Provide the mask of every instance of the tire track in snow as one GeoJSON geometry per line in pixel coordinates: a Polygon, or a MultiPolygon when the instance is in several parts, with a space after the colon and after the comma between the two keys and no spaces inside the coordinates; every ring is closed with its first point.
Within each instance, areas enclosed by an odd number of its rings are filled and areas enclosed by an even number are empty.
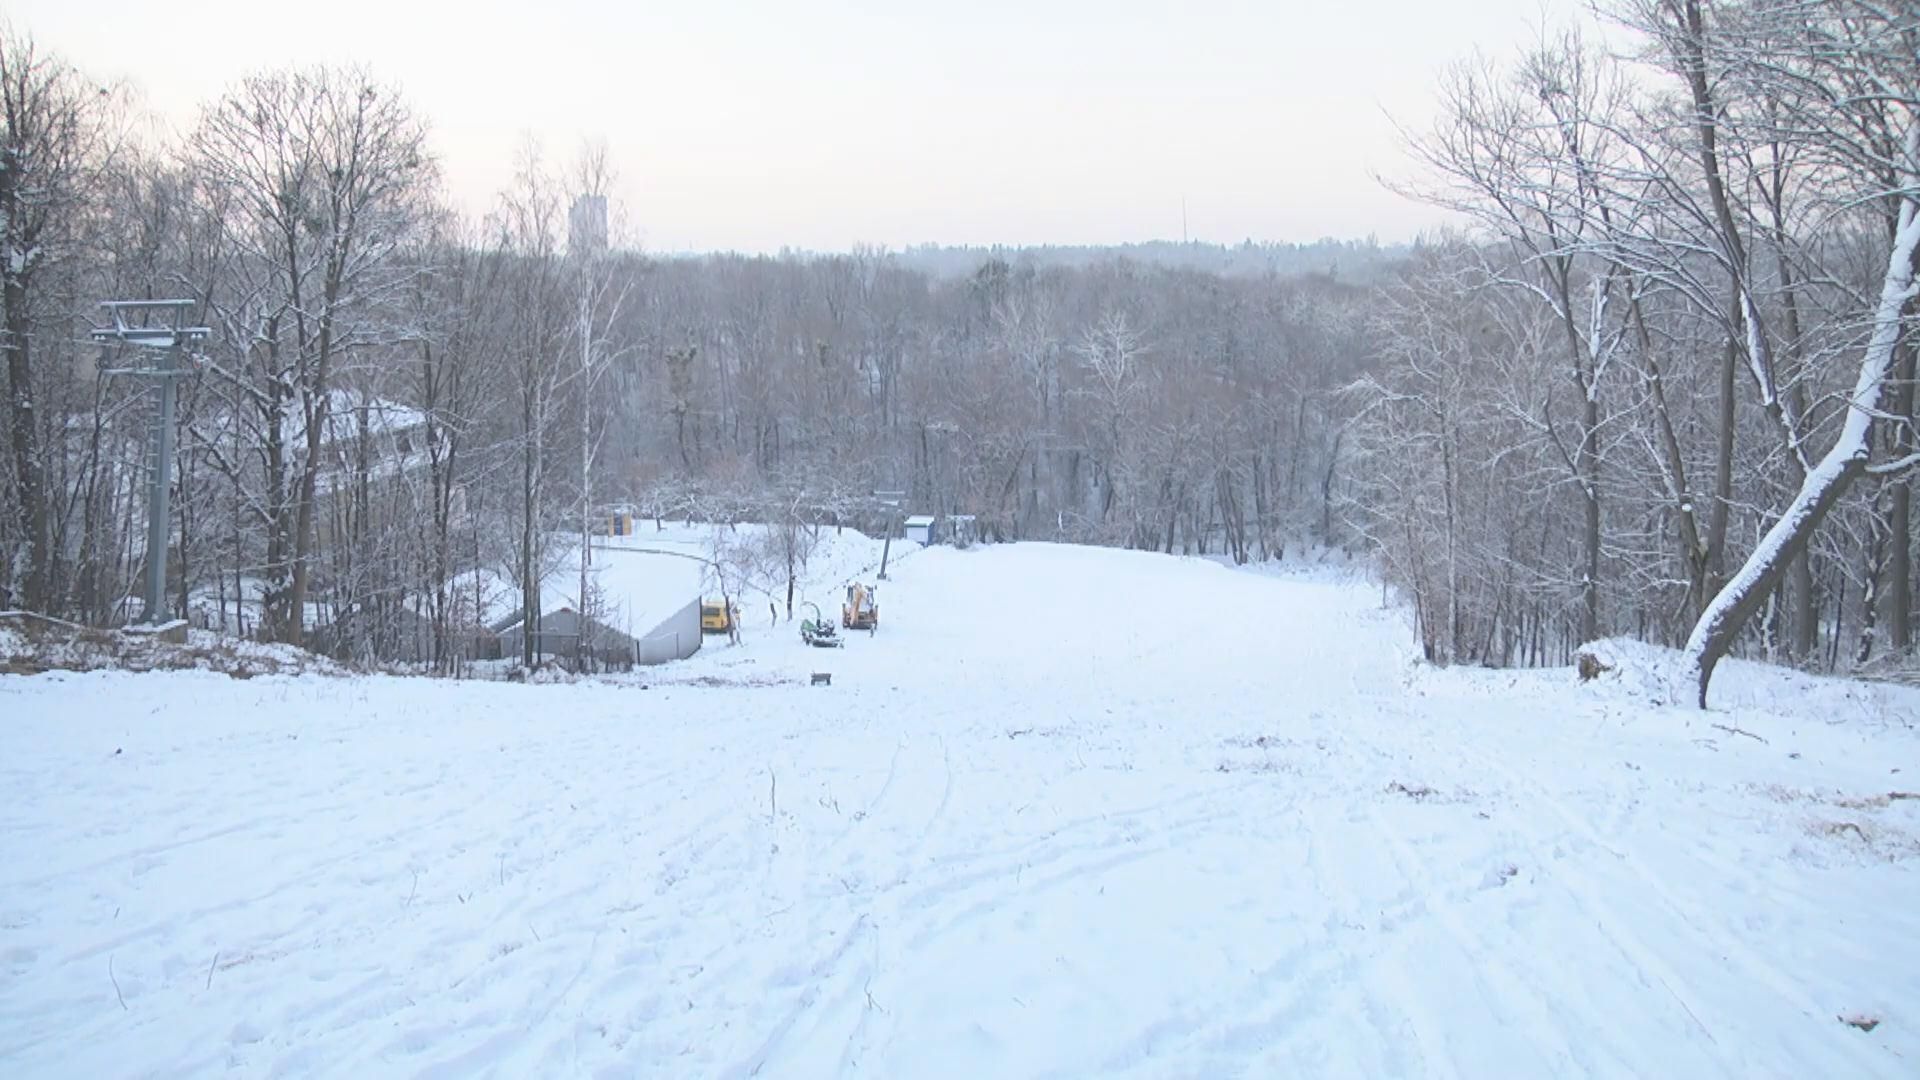
{"type": "MultiPolygon", "coordinates": [[[[898,897],[898,906],[909,911],[930,910],[976,886],[991,883],[1008,887],[989,892],[989,900],[1027,889],[1026,874],[1039,870],[1045,883],[1069,880],[1077,873],[1072,867],[1057,873],[1047,873],[1050,868],[1079,856],[1090,856],[1080,866],[1081,873],[1104,867],[1106,854],[1117,849],[1149,846],[1139,842],[1157,835],[1166,842],[1151,848],[1164,851],[1185,836],[1237,815],[1234,810],[1209,807],[1210,811],[1149,828],[1143,825],[1152,811],[1147,809],[1115,820],[1100,817],[1081,819],[1013,848],[984,853],[974,858],[942,861],[939,868],[944,872],[956,865],[963,868],[960,873],[945,873],[898,897]],[[1080,843],[1056,843],[1061,835],[1077,833],[1096,823],[1117,825],[1115,833],[1080,843]],[[1128,834],[1137,838],[1124,846],[1118,841],[1128,834]]],[[[1113,865],[1122,865],[1135,859],[1124,857],[1113,865]]],[[[885,896],[897,891],[897,887],[881,893],[885,896]]]]}
{"type": "MultiPolygon", "coordinates": [[[[918,875],[907,874],[894,885],[849,901],[854,927],[863,927],[874,953],[844,963],[852,946],[847,940],[810,970],[808,987],[775,1025],[756,1060],[761,1064],[798,1029],[816,1033],[797,1046],[836,1045],[840,1064],[869,1059],[875,1048],[889,1042],[894,1019],[869,1007],[867,995],[873,982],[881,977],[880,939],[899,942],[894,952],[910,958],[955,932],[1002,911],[1013,898],[1032,899],[1076,884],[1092,883],[1113,870],[1164,855],[1183,841],[1237,815],[1211,802],[1224,796],[1217,788],[1166,802],[1192,805],[1200,796],[1209,800],[1179,820],[1152,825],[1156,803],[1134,809],[1129,815],[1088,816],[1018,846],[966,860],[963,872],[939,874],[910,888],[918,875]],[[1102,823],[1112,830],[1079,843],[1061,844],[1061,834],[1082,831],[1102,823]]],[[[928,819],[929,825],[942,819],[952,792],[946,791],[928,819]]],[[[953,859],[935,864],[943,871],[952,869],[953,859]]]]}
{"type": "MultiPolygon", "coordinates": [[[[1863,1076],[1891,1065],[1874,1046],[1852,1037],[1852,1030],[1829,1019],[1841,1009],[1817,1006],[1797,982],[1750,947],[1725,933],[1681,900],[1658,877],[1647,870],[1632,853],[1605,840],[1549,790],[1482,754],[1474,755],[1484,766],[1558,819],[1569,831],[1610,855],[1689,933],[1674,936],[1682,941],[1692,937],[1706,941],[1720,961],[1732,963],[1805,1015],[1828,1049],[1853,1063],[1863,1076]]],[[[1576,902],[1593,916],[1595,925],[1647,974],[1652,975],[1686,1007],[1710,1042],[1719,1045],[1711,1030],[1699,1019],[1700,997],[1675,970],[1637,936],[1603,898],[1603,892],[1572,859],[1562,859],[1554,867],[1576,902]],[[1673,988],[1677,985],[1690,991],[1684,996],[1673,988]]],[[[1722,1023],[1714,1025],[1721,1031],[1738,1031],[1737,1025],[1722,1023]]]]}
{"type": "MultiPolygon", "coordinates": [[[[1377,912],[1374,937],[1361,939],[1373,948],[1363,949],[1354,957],[1358,963],[1394,963],[1403,924],[1421,906],[1421,898],[1404,876],[1383,907],[1376,907],[1354,884],[1351,868],[1354,859],[1379,850],[1379,846],[1346,838],[1330,859],[1320,856],[1326,841],[1344,832],[1327,810],[1332,798],[1317,799],[1308,809],[1308,865],[1322,894],[1332,901],[1334,912],[1346,911],[1358,915],[1370,908],[1377,912]]],[[[1439,1035],[1447,1029],[1406,986],[1404,980],[1381,980],[1377,975],[1363,985],[1355,978],[1349,990],[1365,1002],[1382,1046],[1390,1045],[1378,1014],[1382,1008],[1397,1013],[1419,1054],[1418,1063],[1423,1072],[1445,1078],[1461,1075],[1457,1063],[1439,1035]]],[[[1348,827],[1366,820],[1366,810],[1357,800],[1348,806],[1348,827]]],[[[1385,1071],[1399,1076],[1411,1073],[1411,1064],[1400,1053],[1385,1071]]],[[[1331,934],[1340,915],[1329,913],[1329,930],[1331,934]]],[[[1363,793],[1358,799],[1379,797],[1363,793]]]]}
{"type": "MultiPolygon", "coordinates": [[[[1005,886],[1010,875],[1012,887],[989,891],[965,907],[942,918],[923,920],[908,941],[908,950],[918,950],[998,910],[1012,896],[1031,898],[1049,893],[1063,886],[1084,881],[1172,850],[1172,845],[1138,845],[1137,850],[1115,850],[1111,845],[1091,845],[1080,850],[1100,857],[1074,862],[1056,871],[1028,878],[1025,872],[1033,868],[1032,862],[1013,871],[981,876],[975,881],[995,881],[1005,886]]],[[[926,911],[939,910],[958,897],[961,888],[929,890],[920,894],[923,898],[930,893],[936,902],[923,902],[912,910],[926,911]]],[[[1058,857],[1041,861],[1042,865],[1050,866],[1065,862],[1070,852],[1062,852],[1058,857]]]]}
{"type": "MultiPolygon", "coordinates": [[[[1231,999],[1239,1018],[1261,1009],[1254,1019],[1221,1019],[1219,998],[1150,1025],[1088,1072],[1094,1075],[1111,1075],[1127,1069],[1142,1067],[1169,1048],[1185,1055],[1199,1050],[1211,1064],[1197,1075],[1217,1075],[1242,1069],[1254,1050],[1270,1047],[1273,1034],[1295,1029],[1328,1013],[1331,988],[1336,984],[1345,958],[1319,941],[1307,940],[1288,947],[1270,962],[1252,971],[1231,999]]],[[[1088,1075],[1079,1071],[1049,1075],[1088,1075]]]]}
{"type": "MultiPolygon", "coordinates": [[[[1547,1071],[1560,1076],[1575,1070],[1590,1075],[1612,1071],[1592,1056],[1592,1041],[1574,1037],[1578,1033],[1600,1036],[1599,1047],[1619,1068],[1628,1060],[1610,1018],[1572,1017],[1546,1004],[1562,996],[1535,979],[1526,978],[1504,958],[1503,943],[1471,929],[1461,914],[1459,897],[1474,895],[1472,886],[1457,888],[1444,887],[1429,858],[1421,854],[1400,830],[1385,820],[1376,805],[1367,808],[1367,818],[1405,878],[1422,898],[1421,907],[1432,917],[1463,958],[1482,999],[1490,1006],[1507,1010],[1507,1016],[1495,1017],[1501,1030],[1521,1033],[1535,1046],[1547,1071]]],[[[1469,865],[1492,861],[1490,852],[1482,854],[1469,865]]],[[[1507,889],[1521,887],[1510,881],[1498,888],[1507,889]]]]}
{"type": "MultiPolygon", "coordinates": [[[[627,857],[610,863],[586,841],[607,830],[628,828],[633,821],[686,821],[691,816],[667,812],[686,797],[603,808],[604,821],[572,824],[553,850],[544,839],[534,845],[548,854],[509,873],[497,884],[490,869],[477,883],[472,902],[445,909],[455,920],[446,934],[420,944],[426,953],[473,954],[476,942],[488,946],[466,963],[402,959],[406,965],[441,970],[452,978],[445,986],[409,985],[409,1009],[415,999],[429,1007],[459,1002],[463,1012],[500,1000],[500,988],[528,975],[528,965],[547,976],[546,1005],[535,1017],[544,1022],[566,1000],[591,1000],[609,1012],[651,1011],[658,980],[634,967],[637,956],[659,957],[658,951],[627,949],[612,956],[600,953],[601,932],[596,929],[582,950],[577,938],[569,939],[568,925],[585,927],[612,916],[657,908],[670,909],[641,917],[641,928],[673,922],[697,897],[675,906],[671,886],[695,871],[731,813],[724,808],[695,818],[685,827],[654,837],[642,831],[621,843],[627,857]],[[646,901],[631,900],[610,908],[593,903],[598,898],[617,898],[635,868],[665,872],[646,901]],[[566,883],[555,893],[540,888],[545,879],[566,883]]],[[[452,1075],[468,1071],[471,1064],[526,1050],[526,1034],[540,1025],[516,1023],[490,1041],[439,1059],[452,1075]]],[[[353,1002],[341,1002],[351,1008],[326,1025],[343,1034],[379,1020],[400,1021],[400,1009],[363,1015],[353,1002]]],[[[428,1043],[461,1041],[456,1031],[436,1034],[408,1031],[386,1046],[387,1060],[428,1043]]],[[[511,847],[546,811],[528,803],[529,812],[516,817],[517,833],[500,833],[501,846],[511,847]]],[[[715,785],[694,780],[693,790],[713,790],[715,785]]]]}
{"type": "MultiPolygon", "coordinates": [[[[1200,1074],[1225,1074],[1242,1070],[1256,1051],[1272,1048],[1274,1036],[1297,1031],[1309,1022],[1329,1015],[1338,988],[1352,983],[1353,937],[1328,925],[1325,938],[1309,938],[1282,949],[1276,957],[1248,971],[1230,995],[1217,995],[1154,1021],[1128,1037],[1121,1047],[1103,1057],[1092,1072],[1102,1076],[1145,1067],[1154,1059],[1169,1055],[1203,1054],[1210,1063],[1200,1074]]],[[[1270,817],[1281,818],[1307,810],[1319,800],[1294,792],[1294,797],[1274,808],[1270,817]]],[[[1322,880],[1314,850],[1314,828],[1306,828],[1308,872],[1316,882],[1322,880]]],[[[1225,814],[1195,819],[1193,832],[1223,818],[1225,814]]]]}
{"type": "Polygon", "coordinates": [[[759,1045],[747,1058],[723,1070],[723,1075],[734,1077],[756,1077],[771,1063],[797,1025],[815,1011],[825,982],[839,981],[842,985],[836,1006],[843,1002],[846,981],[841,970],[846,959],[863,936],[861,931],[870,927],[869,917],[862,913],[838,936],[840,942],[810,966],[806,975],[807,983],[759,1045]]]}
{"type": "MultiPolygon", "coordinates": [[[[1780,870],[1793,863],[1773,851],[1751,846],[1740,851],[1738,859],[1722,854],[1717,845],[1701,844],[1696,836],[1676,833],[1659,822],[1659,844],[1665,861],[1707,868],[1709,879],[1739,883],[1739,894],[1764,903],[1772,923],[1770,933],[1787,926],[1830,925],[1845,916],[1835,912],[1833,889],[1819,893],[1800,886],[1801,879],[1780,870]]],[[[1873,967],[1885,960],[1885,940],[1920,940],[1920,921],[1910,907],[1894,907],[1861,912],[1873,920],[1877,932],[1870,938],[1846,935],[1825,935],[1819,942],[1806,942],[1803,928],[1793,934],[1803,945],[1813,945],[1842,963],[1830,970],[1843,971],[1849,967],[1873,967]]],[[[1652,865],[1647,870],[1681,891],[1680,900],[1692,910],[1712,909],[1711,903],[1689,890],[1685,878],[1670,878],[1652,865]]],[[[1756,832],[1773,840],[1802,827],[1802,823],[1785,817],[1756,832]]],[[[1829,978],[1825,987],[1839,999],[1862,993],[1856,979],[1837,985],[1829,978]]],[[[1644,844],[1641,853],[1642,864],[1664,860],[1648,860],[1644,844]]]]}
{"type": "MultiPolygon", "coordinates": [[[[872,852],[858,851],[854,863],[820,864],[817,859],[846,849],[846,841],[855,836],[909,838],[890,860],[899,868],[887,875],[894,884],[848,897],[833,897],[831,908],[850,912],[849,929],[840,932],[841,942],[829,955],[811,963],[794,1003],[781,1013],[759,1050],[733,1074],[753,1075],[769,1063],[797,1030],[818,1033],[847,1031],[825,1040],[839,1046],[842,1059],[860,1054],[859,1041],[872,1019],[865,999],[878,966],[879,934],[883,923],[893,924],[887,898],[901,884],[913,880],[923,851],[951,804],[956,782],[945,740],[935,736],[942,748],[940,797],[924,819],[910,825],[892,819],[911,812],[911,803],[895,808],[902,781],[902,759],[926,758],[914,752],[909,740],[902,740],[891,754],[887,776],[860,819],[845,826],[814,855],[810,878],[843,881],[864,875],[859,866],[872,852]],[[873,948],[871,955],[846,962],[858,938],[866,940],[873,948]]],[[[791,982],[776,970],[770,990],[780,995],[791,982]]],[[[816,1047],[825,1037],[818,1034],[797,1042],[800,1047],[816,1047]]],[[[808,930],[802,939],[818,939],[817,931],[808,930]]],[[[772,880],[773,862],[768,862],[767,881],[772,880]]],[[[775,852],[772,861],[786,857],[791,853],[775,852]]]]}
{"type": "Polygon", "coordinates": [[[885,803],[896,781],[900,758],[909,743],[904,737],[897,741],[889,761],[888,771],[879,789],[855,818],[850,819],[823,851],[830,852],[835,850],[856,832],[859,826],[872,819],[879,808],[885,803]]]}

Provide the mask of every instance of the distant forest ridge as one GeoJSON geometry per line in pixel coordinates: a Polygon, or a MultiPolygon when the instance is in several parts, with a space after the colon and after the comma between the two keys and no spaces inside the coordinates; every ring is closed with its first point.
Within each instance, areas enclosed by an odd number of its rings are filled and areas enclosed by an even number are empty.
{"type": "MultiPolygon", "coordinates": [[[[1372,237],[1361,240],[1322,239],[1309,243],[1278,243],[1247,241],[1231,245],[1197,241],[1160,240],[1112,245],[966,245],[918,244],[899,249],[867,249],[881,252],[901,266],[942,280],[968,277],[995,258],[1015,266],[1079,269],[1121,259],[1147,266],[1197,271],[1235,278],[1325,276],[1356,284],[1374,284],[1414,249],[1411,244],[1382,244],[1372,237]]],[[[837,254],[783,248],[778,257],[808,259],[837,254]]],[[[700,258],[719,253],[675,253],[669,257],[700,258]]]]}

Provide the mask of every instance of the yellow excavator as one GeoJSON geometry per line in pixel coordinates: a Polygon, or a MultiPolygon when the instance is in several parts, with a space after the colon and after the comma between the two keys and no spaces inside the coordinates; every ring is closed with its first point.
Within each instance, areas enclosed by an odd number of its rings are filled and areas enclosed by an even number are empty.
{"type": "Polygon", "coordinates": [[[846,628],[872,631],[877,628],[879,613],[874,587],[857,582],[848,585],[846,598],[842,612],[842,625],[846,628]]]}

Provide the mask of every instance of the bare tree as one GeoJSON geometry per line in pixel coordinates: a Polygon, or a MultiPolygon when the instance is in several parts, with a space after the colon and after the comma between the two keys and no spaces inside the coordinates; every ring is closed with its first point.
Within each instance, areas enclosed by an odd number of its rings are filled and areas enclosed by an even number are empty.
{"type": "MultiPolygon", "coordinates": [[[[1878,302],[1872,313],[1872,332],[1866,343],[1841,430],[1832,447],[1805,476],[1795,497],[1726,587],[1711,602],[1689,640],[1686,651],[1688,670],[1697,685],[1699,702],[1703,708],[1714,668],[1793,559],[1801,554],[1824,519],[1855,480],[1870,469],[1874,430],[1893,370],[1906,306],[1920,291],[1915,287],[1916,253],[1920,253],[1920,115],[1910,115],[1897,164],[1898,186],[1880,196],[1897,201],[1898,215],[1878,302]]],[[[1876,467],[1874,471],[1887,475],[1913,467],[1920,459],[1911,457],[1876,467]]]]}
{"type": "Polygon", "coordinates": [[[327,458],[323,453],[343,359],[381,339],[385,328],[376,316],[404,284],[404,268],[394,257],[419,214],[419,199],[434,174],[422,127],[395,92],[359,71],[321,69],[251,76],[206,112],[192,139],[195,165],[222,196],[228,217],[226,236],[238,251],[250,283],[234,294],[226,313],[237,401],[262,418],[267,491],[255,504],[268,532],[266,605],[271,635],[298,644],[304,633],[315,533],[316,489],[327,458]]]}
{"type": "Polygon", "coordinates": [[[515,509],[518,538],[513,564],[525,627],[522,662],[531,667],[537,663],[543,581],[552,564],[548,531],[555,522],[549,502],[550,443],[555,436],[567,370],[562,358],[573,324],[562,252],[560,195],[552,178],[545,173],[536,145],[524,146],[513,188],[503,195],[493,222],[494,238],[509,266],[498,302],[507,308],[509,366],[515,392],[519,491],[515,509]]]}
{"type": "Polygon", "coordinates": [[[73,256],[76,225],[101,166],[104,147],[103,90],[88,83],[66,63],[39,50],[32,38],[0,23],[0,191],[0,345],[6,353],[8,437],[19,542],[8,565],[0,568],[0,586],[18,580],[18,603],[30,609],[47,609],[52,599],[55,550],[32,347],[38,328],[62,325],[66,313],[45,310],[36,289],[40,278],[58,263],[73,256]]]}

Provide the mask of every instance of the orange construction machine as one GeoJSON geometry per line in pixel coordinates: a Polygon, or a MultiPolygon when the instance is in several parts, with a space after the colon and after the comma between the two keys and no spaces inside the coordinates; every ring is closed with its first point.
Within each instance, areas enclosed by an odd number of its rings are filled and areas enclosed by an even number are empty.
{"type": "Polygon", "coordinates": [[[874,587],[857,582],[847,586],[847,593],[842,612],[842,625],[846,628],[872,631],[877,628],[879,613],[874,587]]]}

